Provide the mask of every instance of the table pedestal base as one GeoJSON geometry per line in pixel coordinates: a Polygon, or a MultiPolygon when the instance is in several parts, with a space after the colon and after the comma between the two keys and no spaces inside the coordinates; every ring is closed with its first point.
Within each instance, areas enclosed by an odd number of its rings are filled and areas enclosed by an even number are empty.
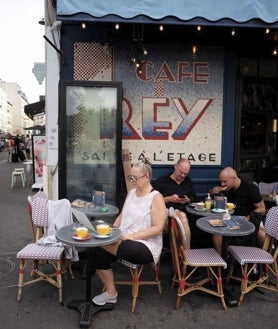
{"type": "Polygon", "coordinates": [[[79,311],[81,315],[80,322],[79,321],[80,328],[89,328],[94,315],[96,313],[100,311],[104,311],[111,310],[114,308],[114,304],[110,303],[108,303],[102,306],[97,305],[91,302],[86,302],[83,300],[74,300],[70,302],[69,302],[67,306],[67,307],[71,309],[75,309],[79,311]]]}

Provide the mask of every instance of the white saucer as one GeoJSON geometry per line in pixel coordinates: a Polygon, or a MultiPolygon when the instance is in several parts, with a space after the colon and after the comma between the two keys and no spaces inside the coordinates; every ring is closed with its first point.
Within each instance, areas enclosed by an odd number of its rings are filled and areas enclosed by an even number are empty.
{"type": "Polygon", "coordinates": [[[108,238],[112,236],[112,233],[108,233],[107,235],[100,235],[97,233],[93,233],[93,235],[95,238],[99,238],[103,239],[108,238]]]}
{"type": "Polygon", "coordinates": [[[227,210],[223,209],[221,209],[215,208],[211,210],[212,212],[217,213],[223,213],[227,210]]]}
{"type": "Polygon", "coordinates": [[[84,241],[89,239],[93,236],[90,234],[86,234],[88,235],[84,238],[78,237],[76,234],[76,233],[72,236],[73,238],[73,239],[81,241],[84,241]]]}

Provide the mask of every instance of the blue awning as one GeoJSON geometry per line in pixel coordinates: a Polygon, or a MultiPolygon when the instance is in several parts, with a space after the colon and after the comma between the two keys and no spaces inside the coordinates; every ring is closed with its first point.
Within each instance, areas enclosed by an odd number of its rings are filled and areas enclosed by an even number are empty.
{"type": "Polygon", "coordinates": [[[227,25],[260,26],[278,26],[278,9],[277,0],[211,0],[114,0],[110,1],[98,0],[57,0],[57,19],[62,20],[80,20],[85,19],[88,21],[126,21],[138,23],[149,22],[156,23],[164,22],[175,24],[181,24],[201,22],[211,25],[227,25]]]}

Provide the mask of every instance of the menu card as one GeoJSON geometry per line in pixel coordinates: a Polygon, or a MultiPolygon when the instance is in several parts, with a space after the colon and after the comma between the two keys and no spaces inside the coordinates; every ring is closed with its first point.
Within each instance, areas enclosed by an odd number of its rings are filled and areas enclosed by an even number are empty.
{"type": "Polygon", "coordinates": [[[223,228],[224,224],[224,223],[222,219],[209,219],[207,220],[210,225],[215,226],[219,226],[221,227],[222,226],[223,228]]]}
{"type": "Polygon", "coordinates": [[[215,227],[217,226],[220,227],[224,227],[224,226],[232,230],[235,230],[240,229],[240,224],[235,220],[231,219],[224,222],[222,219],[209,219],[207,220],[209,224],[215,227]]]}

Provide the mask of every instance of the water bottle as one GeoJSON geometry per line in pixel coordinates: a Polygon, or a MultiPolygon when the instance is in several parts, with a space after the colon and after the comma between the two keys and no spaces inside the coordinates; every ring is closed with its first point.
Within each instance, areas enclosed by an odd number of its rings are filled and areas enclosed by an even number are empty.
{"type": "Polygon", "coordinates": [[[228,226],[227,223],[231,218],[231,214],[230,216],[228,209],[226,209],[224,214],[223,215],[223,222],[225,226],[228,226]]]}
{"type": "Polygon", "coordinates": [[[209,193],[207,193],[207,195],[205,199],[205,206],[206,210],[210,210],[211,209],[211,205],[212,201],[211,197],[209,193]]]}

